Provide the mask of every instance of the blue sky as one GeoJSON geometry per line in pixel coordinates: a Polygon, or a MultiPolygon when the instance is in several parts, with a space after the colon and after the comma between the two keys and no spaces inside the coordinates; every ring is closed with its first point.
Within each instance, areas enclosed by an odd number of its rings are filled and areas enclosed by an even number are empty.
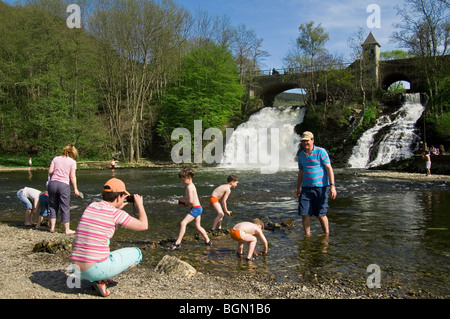
{"type": "Polygon", "coordinates": [[[192,12],[200,8],[212,14],[225,15],[229,17],[233,27],[244,23],[248,29],[253,29],[259,38],[263,38],[263,47],[271,56],[265,59],[266,68],[283,68],[283,59],[299,34],[298,27],[303,23],[314,21],[316,25],[321,23],[330,38],[325,47],[332,53],[343,54],[346,59],[350,60],[350,50],[347,44],[347,39],[355,33],[360,26],[365,29],[367,36],[371,31],[381,46],[381,51],[386,51],[397,49],[397,45],[390,43],[389,38],[395,30],[392,23],[399,22],[395,6],[403,7],[405,0],[322,0],[318,1],[294,0],[173,0],[178,4],[192,12]],[[380,28],[369,28],[366,21],[374,11],[367,12],[367,7],[371,4],[377,4],[380,9],[380,28]]]}
{"type": "MultiPolygon", "coordinates": [[[[358,27],[363,27],[367,35],[371,31],[381,46],[381,51],[397,49],[396,45],[389,42],[389,38],[394,30],[393,23],[399,19],[396,14],[395,5],[403,7],[405,0],[322,0],[318,1],[306,0],[174,0],[174,2],[192,12],[201,9],[215,15],[226,15],[234,26],[245,24],[248,29],[253,29],[258,37],[263,39],[263,49],[271,55],[264,60],[265,69],[274,68],[282,68],[283,60],[292,44],[299,35],[298,28],[302,23],[306,23],[312,20],[317,24],[321,23],[329,35],[330,39],[325,46],[331,53],[343,55],[350,62],[350,50],[347,45],[347,39],[355,33],[358,27]],[[368,28],[367,19],[374,11],[366,12],[369,4],[376,4],[380,9],[380,28],[368,28]]],[[[15,0],[6,0],[7,3],[14,3],[15,0]]]]}

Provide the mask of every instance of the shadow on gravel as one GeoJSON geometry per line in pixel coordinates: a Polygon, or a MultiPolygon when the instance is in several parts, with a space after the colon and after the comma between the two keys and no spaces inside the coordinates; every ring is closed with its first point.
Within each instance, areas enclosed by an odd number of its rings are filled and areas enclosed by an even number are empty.
{"type": "Polygon", "coordinates": [[[39,285],[54,292],[70,294],[78,294],[97,295],[90,282],[86,280],[78,280],[74,277],[70,277],[64,270],[55,270],[47,271],[37,271],[33,272],[30,278],[31,282],[39,285]]]}

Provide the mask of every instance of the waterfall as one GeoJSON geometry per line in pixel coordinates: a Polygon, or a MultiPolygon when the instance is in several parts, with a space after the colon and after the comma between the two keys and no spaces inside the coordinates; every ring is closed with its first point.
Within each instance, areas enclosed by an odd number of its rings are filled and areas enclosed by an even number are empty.
{"type": "Polygon", "coordinates": [[[406,94],[405,102],[398,111],[390,115],[384,115],[379,118],[375,126],[364,133],[354,148],[351,156],[348,162],[351,168],[368,168],[375,167],[389,163],[394,160],[400,160],[412,157],[418,148],[420,138],[415,132],[415,125],[425,109],[420,102],[420,93],[414,94],[406,94]],[[370,162],[375,137],[382,129],[387,132],[380,141],[377,154],[374,160],[370,162]]]}
{"type": "Polygon", "coordinates": [[[273,172],[280,168],[297,168],[295,157],[300,143],[300,136],[295,133],[294,129],[297,124],[302,123],[305,112],[305,107],[266,107],[251,116],[248,121],[238,126],[227,139],[224,155],[218,167],[230,168],[249,169],[258,168],[263,169],[265,168],[270,169],[267,173],[273,172]]]}

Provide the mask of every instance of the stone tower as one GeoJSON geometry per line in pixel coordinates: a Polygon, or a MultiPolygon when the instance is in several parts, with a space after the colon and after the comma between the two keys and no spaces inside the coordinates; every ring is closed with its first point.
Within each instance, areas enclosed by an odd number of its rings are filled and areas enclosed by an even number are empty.
{"type": "Polygon", "coordinates": [[[380,44],[376,40],[371,31],[370,33],[362,45],[363,51],[363,62],[365,81],[368,86],[374,89],[378,89],[380,87],[379,74],[380,50],[380,44]]]}

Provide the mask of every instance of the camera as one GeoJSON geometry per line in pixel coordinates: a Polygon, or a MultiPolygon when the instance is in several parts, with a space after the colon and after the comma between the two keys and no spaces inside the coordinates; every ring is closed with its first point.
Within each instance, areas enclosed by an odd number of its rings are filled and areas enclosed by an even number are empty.
{"type": "Polygon", "coordinates": [[[125,198],[125,202],[132,203],[134,203],[135,202],[133,193],[132,195],[130,195],[125,198]]]}

